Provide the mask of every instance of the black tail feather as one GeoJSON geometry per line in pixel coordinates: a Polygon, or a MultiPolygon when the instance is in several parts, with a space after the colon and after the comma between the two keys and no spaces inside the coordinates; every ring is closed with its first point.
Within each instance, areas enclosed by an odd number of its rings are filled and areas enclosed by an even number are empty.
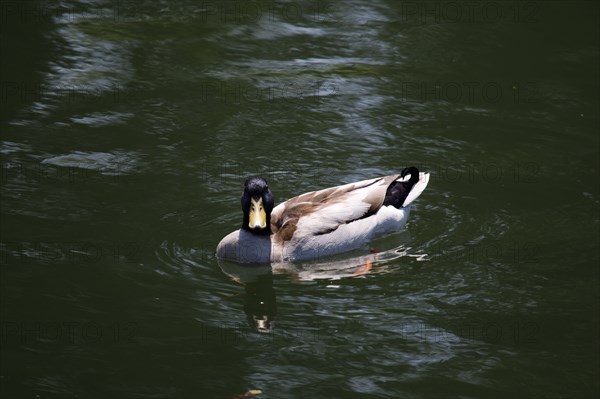
{"type": "Polygon", "coordinates": [[[405,177],[406,175],[410,174],[409,180],[404,182],[394,181],[387,189],[383,205],[391,205],[397,208],[403,207],[402,206],[412,188],[419,180],[419,170],[415,167],[407,167],[402,170],[401,177],[405,177]]]}

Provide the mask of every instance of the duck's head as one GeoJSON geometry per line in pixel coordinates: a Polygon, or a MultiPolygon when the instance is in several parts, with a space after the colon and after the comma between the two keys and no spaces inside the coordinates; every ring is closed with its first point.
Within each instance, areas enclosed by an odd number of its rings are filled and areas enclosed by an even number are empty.
{"type": "Polygon", "coordinates": [[[258,235],[270,235],[271,231],[270,222],[271,212],[274,206],[274,199],[272,194],[265,179],[260,176],[248,178],[245,182],[244,187],[244,191],[241,198],[241,202],[243,213],[243,220],[242,229],[246,230],[258,235]]]}

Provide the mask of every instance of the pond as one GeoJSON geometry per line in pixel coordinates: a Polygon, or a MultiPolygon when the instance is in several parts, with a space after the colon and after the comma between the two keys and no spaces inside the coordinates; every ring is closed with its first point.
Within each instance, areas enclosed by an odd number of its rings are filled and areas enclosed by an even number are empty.
{"type": "Polygon", "coordinates": [[[89,1],[83,2],[2,2],[1,225],[0,229],[1,391],[4,397],[137,397],[378,398],[597,397],[599,393],[599,149],[598,4],[584,1],[523,2],[243,1],[89,1]],[[305,192],[399,172],[409,165],[431,173],[429,185],[413,205],[406,228],[351,253],[289,264],[241,266],[216,260],[217,242],[241,225],[240,196],[245,178],[258,174],[267,178],[277,203],[305,192]]]}

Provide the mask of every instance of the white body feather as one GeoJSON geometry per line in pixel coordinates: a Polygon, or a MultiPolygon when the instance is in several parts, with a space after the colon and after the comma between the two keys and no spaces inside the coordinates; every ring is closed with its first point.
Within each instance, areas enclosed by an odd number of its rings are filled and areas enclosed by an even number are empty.
{"type": "MultiPolygon", "coordinates": [[[[341,224],[338,228],[330,233],[322,235],[304,235],[300,234],[298,239],[293,238],[289,241],[284,243],[281,259],[271,259],[272,262],[277,260],[288,261],[314,259],[347,251],[361,247],[373,239],[380,236],[398,231],[406,224],[410,211],[410,207],[397,209],[392,206],[382,206],[380,210],[374,215],[345,224],[341,224]]],[[[318,220],[305,221],[301,220],[302,226],[299,224],[297,232],[301,233],[304,229],[308,231],[312,230],[312,226],[305,226],[312,222],[318,223],[318,220]]]]}

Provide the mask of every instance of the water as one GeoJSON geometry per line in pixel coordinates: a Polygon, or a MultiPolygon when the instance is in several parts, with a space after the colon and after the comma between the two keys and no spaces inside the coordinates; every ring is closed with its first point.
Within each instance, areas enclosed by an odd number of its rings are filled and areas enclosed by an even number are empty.
{"type": "Polygon", "coordinates": [[[230,398],[260,388],[260,398],[598,397],[599,390],[598,200],[598,6],[591,2],[452,2],[228,2],[66,2],[2,2],[1,263],[1,393],[7,397],[189,397],[230,398]],[[239,197],[244,178],[257,172],[268,179],[278,202],[306,191],[396,172],[412,164],[433,174],[428,188],[415,204],[405,230],[341,257],[292,265],[246,268],[217,262],[213,253],[220,239],[241,224],[239,197]]]}

